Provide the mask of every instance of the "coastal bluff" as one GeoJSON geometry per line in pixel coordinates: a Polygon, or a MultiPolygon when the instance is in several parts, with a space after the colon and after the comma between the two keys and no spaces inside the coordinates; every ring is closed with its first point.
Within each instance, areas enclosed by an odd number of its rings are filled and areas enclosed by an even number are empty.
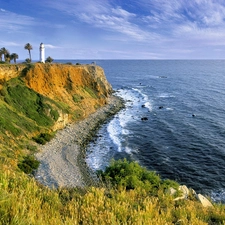
{"type": "Polygon", "coordinates": [[[57,101],[62,102],[67,105],[70,112],[75,112],[75,116],[68,113],[59,112],[60,115],[54,126],[54,130],[64,127],[67,123],[74,119],[79,119],[85,118],[92,113],[96,111],[100,107],[107,104],[107,99],[112,92],[112,88],[106,79],[104,72],[102,68],[96,65],[76,65],[54,64],[36,64],[33,68],[28,71],[25,77],[25,81],[27,86],[32,89],[38,93],[51,99],[57,101]]]}
{"type": "Polygon", "coordinates": [[[100,108],[108,103],[108,99],[113,91],[111,86],[105,77],[104,70],[99,66],[94,64],[82,65],[58,64],[51,64],[36,63],[32,64],[0,65],[0,130],[2,134],[0,140],[10,142],[14,140],[14,144],[21,137],[31,137],[43,132],[48,133],[63,128],[69,123],[79,121],[86,118],[100,108]]]}

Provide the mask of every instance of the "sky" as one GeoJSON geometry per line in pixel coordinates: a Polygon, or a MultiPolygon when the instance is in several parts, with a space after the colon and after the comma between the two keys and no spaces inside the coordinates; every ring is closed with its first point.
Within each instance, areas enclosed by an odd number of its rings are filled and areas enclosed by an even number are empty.
{"type": "Polygon", "coordinates": [[[31,55],[33,60],[39,60],[39,49],[40,43],[44,43],[46,57],[50,56],[54,59],[225,59],[225,0],[36,0],[0,0],[0,48],[4,47],[12,53],[17,53],[20,60],[24,60],[29,57],[28,52],[24,47],[26,43],[30,43],[33,48],[31,55]]]}

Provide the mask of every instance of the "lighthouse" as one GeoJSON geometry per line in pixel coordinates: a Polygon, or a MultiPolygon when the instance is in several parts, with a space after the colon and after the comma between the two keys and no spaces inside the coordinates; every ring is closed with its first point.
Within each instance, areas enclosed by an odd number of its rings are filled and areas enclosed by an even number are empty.
{"type": "Polygon", "coordinates": [[[40,62],[45,63],[45,48],[43,43],[41,43],[40,46],[40,62]]]}

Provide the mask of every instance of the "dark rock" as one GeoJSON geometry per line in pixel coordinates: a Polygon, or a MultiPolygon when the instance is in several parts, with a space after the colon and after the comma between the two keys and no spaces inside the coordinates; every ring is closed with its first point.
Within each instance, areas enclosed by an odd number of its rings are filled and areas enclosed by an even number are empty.
{"type": "Polygon", "coordinates": [[[159,106],[159,109],[163,109],[163,106],[159,106]]]}
{"type": "Polygon", "coordinates": [[[142,117],[141,120],[144,121],[148,120],[148,118],[146,117],[142,117]]]}

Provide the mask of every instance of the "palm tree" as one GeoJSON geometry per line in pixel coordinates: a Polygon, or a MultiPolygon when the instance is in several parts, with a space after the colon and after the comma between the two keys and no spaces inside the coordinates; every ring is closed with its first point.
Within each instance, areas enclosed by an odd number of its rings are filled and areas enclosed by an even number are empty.
{"type": "Polygon", "coordinates": [[[2,49],[0,49],[0,60],[2,63],[2,57],[3,53],[2,49]]]}
{"type": "Polygon", "coordinates": [[[14,53],[12,53],[10,57],[12,61],[13,59],[14,61],[15,65],[16,63],[16,59],[18,59],[18,54],[14,53]]]}
{"type": "Polygon", "coordinates": [[[4,55],[4,59],[6,62],[6,55],[9,54],[9,51],[4,47],[0,49],[1,53],[1,58],[2,60],[2,55],[4,55]]]}
{"type": "Polygon", "coordinates": [[[31,63],[31,52],[30,52],[33,48],[31,44],[29,43],[27,43],[24,47],[27,51],[28,49],[30,61],[31,63]]]}
{"type": "Polygon", "coordinates": [[[9,52],[5,54],[5,62],[10,63],[11,59],[11,56],[9,52]]]}

